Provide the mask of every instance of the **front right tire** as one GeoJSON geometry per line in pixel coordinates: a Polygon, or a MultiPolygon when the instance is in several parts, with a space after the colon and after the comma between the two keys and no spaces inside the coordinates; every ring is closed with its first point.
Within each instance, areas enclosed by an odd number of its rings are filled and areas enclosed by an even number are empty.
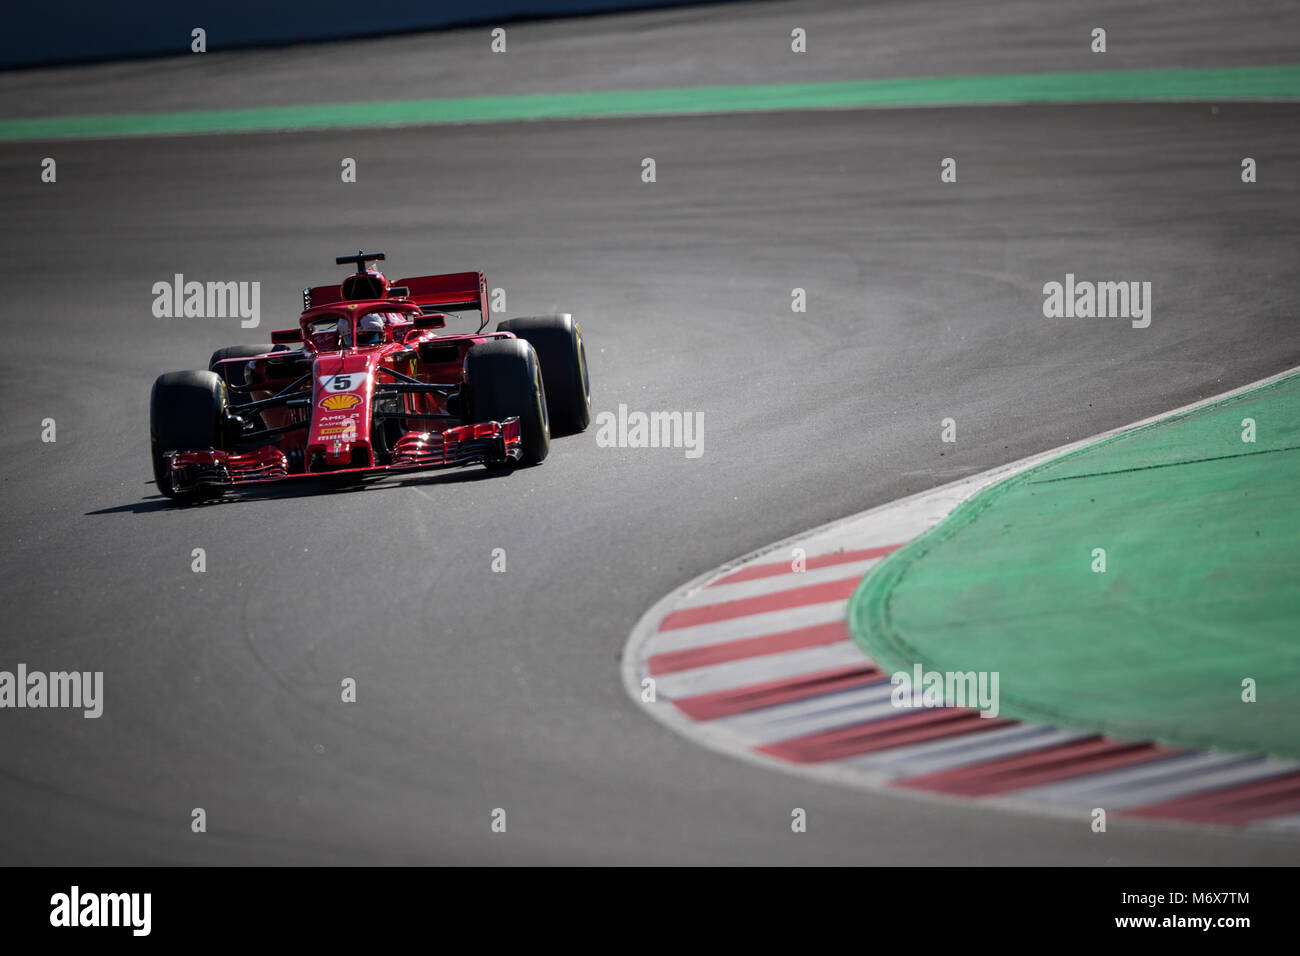
{"type": "Polygon", "coordinates": [[[172,486],[167,474],[165,454],[174,451],[211,450],[223,449],[227,401],[225,383],[216,373],[209,371],[179,371],[164,374],[155,381],[150,398],[150,441],[155,483],[164,496],[179,501],[191,501],[220,496],[220,489],[198,488],[179,491],[172,486]]]}

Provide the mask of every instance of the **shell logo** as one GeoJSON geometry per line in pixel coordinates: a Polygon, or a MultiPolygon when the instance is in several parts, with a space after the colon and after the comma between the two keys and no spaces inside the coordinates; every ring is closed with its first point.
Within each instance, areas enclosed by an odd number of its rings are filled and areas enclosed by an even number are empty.
{"type": "Polygon", "coordinates": [[[363,400],[358,396],[353,394],[333,394],[326,397],[319,403],[321,408],[333,411],[339,411],[351,409],[363,400]]]}

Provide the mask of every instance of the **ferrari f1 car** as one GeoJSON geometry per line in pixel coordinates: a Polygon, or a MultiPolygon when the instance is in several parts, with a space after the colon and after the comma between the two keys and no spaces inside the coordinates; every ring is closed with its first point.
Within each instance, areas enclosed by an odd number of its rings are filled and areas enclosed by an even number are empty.
{"type": "Polygon", "coordinates": [[[337,257],[337,264],[355,264],[357,271],[336,285],[307,288],[298,328],[272,332],[272,344],[231,346],[214,352],[207,370],[171,372],[157,378],[151,395],[151,447],[155,481],[162,494],[182,502],[215,497],[232,487],[329,474],[360,475],[480,464],[499,469],[539,464],[548,456],[551,435],[583,431],[590,422],[589,378],[580,327],[568,314],[510,319],[486,333],[490,312],[483,273],[469,272],[389,280],[369,263],[385,259],[383,252],[337,257]],[[444,334],[448,312],[478,312],[479,329],[472,333],[444,334]]]}

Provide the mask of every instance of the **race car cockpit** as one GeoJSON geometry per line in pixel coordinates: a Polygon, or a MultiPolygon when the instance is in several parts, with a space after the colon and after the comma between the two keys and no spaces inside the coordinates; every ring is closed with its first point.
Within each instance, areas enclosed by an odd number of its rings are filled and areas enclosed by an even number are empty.
{"type": "Polygon", "coordinates": [[[408,321],[401,313],[377,310],[358,315],[351,313],[331,313],[315,317],[310,323],[307,334],[316,350],[322,352],[381,345],[391,340],[391,330],[394,325],[408,321]]]}

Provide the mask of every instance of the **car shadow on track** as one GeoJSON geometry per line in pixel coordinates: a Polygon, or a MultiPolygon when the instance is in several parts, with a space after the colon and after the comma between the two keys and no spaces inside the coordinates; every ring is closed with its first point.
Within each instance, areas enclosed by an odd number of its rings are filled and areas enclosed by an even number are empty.
{"type": "MultiPolygon", "coordinates": [[[[461,483],[510,478],[515,469],[495,471],[482,468],[446,472],[414,474],[398,480],[392,475],[367,479],[343,479],[326,477],[297,479],[280,484],[248,486],[227,493],[218,499],[180,504],[159,494],[151,494],[140,501],[86,512],[85,517],[127,513],[146,514],[162,511],[194,509],[258,500],[264,501],[340,495],[373,490],[461,483]]],[[[156,487],[152,480],[147,483],[150,488],[156,487]]]]}

